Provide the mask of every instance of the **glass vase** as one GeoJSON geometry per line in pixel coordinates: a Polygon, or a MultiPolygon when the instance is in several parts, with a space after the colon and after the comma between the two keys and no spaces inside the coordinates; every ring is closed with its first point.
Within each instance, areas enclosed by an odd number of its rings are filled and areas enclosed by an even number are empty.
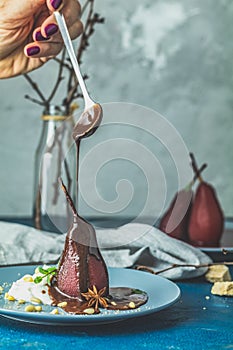
{"type": "Polygon", "coordinates": [[[64,108],[60,107],[51,106],[42,114],[43,125],[41,134],[35,157],[35,164],[33,212],[34,225],[37,229],[61,233],[66,232],[70,226],[72,217],[63,192],[60,187],[59,178],[61,177],[68,189],[75,203],[76,200],[76,162],[75,149],[72,137],[72,131],[74,124],[73,116],[66,112],[64,108]]]}

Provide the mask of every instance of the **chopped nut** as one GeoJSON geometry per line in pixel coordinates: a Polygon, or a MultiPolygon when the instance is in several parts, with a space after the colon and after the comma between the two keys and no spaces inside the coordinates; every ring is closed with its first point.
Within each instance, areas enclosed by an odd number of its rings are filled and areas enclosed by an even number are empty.
{"type": "Polygon", "coordinates": [[[34,312],[35,310],[35,306],[33,305],[27,305],[24,310],[26,312],[34,312]]]}
{"type": "Polygon", "coordinates": [[[116,306],[117,305],[116,302],[112,301],[111,304],[111,305],[116,306]]]}
{"type": "Polygon", "coordinates": [[[61,302],[57,304],[57,306],[62,308],[67,306],[67,302],[61,302]]]}
{"type": "Polygon", "coordinates": [[[134,302],[130,302],[128,305],[129,307],[133,309],[133,308],[137,307],[136,306],[134,302]]]}
{"type": "Polygon", "coordinates": [[[233,282],[226,281],[224,282],[215,282],[211,290],[211,293],[216,295],[225,296],[233,296],[233,282]]]}
{"type": "Polygon", "coordinates": [[[5,293],[5,299],[9,300],[10,301],[15,301],[15,298],[7,293],[5,293]]]}
{"type": "Polygon", "coordinates": [[[42,306],[35,306],[35,311],[40,312],[42,311],[42,306]]]}
{"type": "Polygon", "coordinates": [[[88,314],[94,314],[95,312],[94,308],[88,308],[82,311],[85,313],[88,314]]]}
{"type": "Polygon", "coordinates": [[[27,282],[33,282],[33,277],[30,275],[25,275],[23,278],[24,281],[27,282]]]}
{"type": "Polygon", "coordinates": [[[231,281],[232,279],[230,274],[229,269],[226,265],[213,265],[209,267],[208,271],[205,276],[206,280],[212,283],[226,281],[231,281]]]}
{"type": "Polygon", "coordinates": [[[18,304],[25,304],[25,300],[21,299],[19,299],[18,302],[18,304]]]}
{"type": "Polygon", "coordinates": [[[52,314],[59,314],[59,313],[58,309],[54,309],[49,313],[52,314]]]}
{"type": "Polygon", "coordinates": [[[42,302],[39,298],[33,297],[32,298],[31,296],[30,301],[38,304],[41,304],[42,302]]]}

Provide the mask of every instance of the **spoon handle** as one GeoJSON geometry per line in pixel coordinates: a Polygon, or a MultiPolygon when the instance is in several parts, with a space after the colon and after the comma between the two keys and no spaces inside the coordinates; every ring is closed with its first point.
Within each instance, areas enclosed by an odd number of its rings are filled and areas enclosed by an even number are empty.
{"type": "Polygon", "coordinates": [[[77,59],[75,54],[70,36],[67,27],[63,14],[55,10],[54,14],[61,34],[72,64],[76,75],[79,82],[80,87],[82,91],[85,103],[85,110],[91,107],[94,103],[94,102],[90,97],[87,90],[86,86],[81,73],[77,59]]]}

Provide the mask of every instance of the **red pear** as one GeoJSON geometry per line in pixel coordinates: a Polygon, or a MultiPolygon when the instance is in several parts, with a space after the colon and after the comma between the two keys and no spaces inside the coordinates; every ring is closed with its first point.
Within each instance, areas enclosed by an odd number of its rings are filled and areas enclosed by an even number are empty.
{"type": "Polygon", "coordinates": [[[163,216],[159,225],[159,229],[171,236],[171,237],[186,241],[188,240],[188,228],[189,220],[192,204],[192,198],[193,196],[192,187],[196,180],[200,175],[201,172],[208,166],[204,163],[200,169],[196,169],[194,178],[186,187],[186,188],[178,192],[175,196],[170,205],[168,209],[163,216]]]}
{"type": "Polygon", "coordinates": [[[188,232],[191,243],[197,246],[205,246],[214,247],[219,246],[220,239],[223,232],[224,222],[224,216],[214,188],[211,185],[204,181],[197,169],[197,165],[194,157],[191,152],[190,156],[192,160],[192,165],[193,169],[197,176],[200,182],[195,195],[191,212],[188,232]]]}
{"type": "Polygon", "coordinates": [[[93,285],[99,290],[105,288],[105,295],[108,295],[109,291],[109,284],[107,268],[97,244],[96,234],[92,225],[79,216],[75,208],[72,200],[68,193],[66,188],[61,181],[63,191],[64,191],[73,213],[73,222],[67,234],[64,249],[60,260],[56,279],[59,292],[74,298],[82,300],[82,295],[80,294],[87,292],[88,288],[93,289],[93,285]]]}
{"type": "Polygon", "coordinates": [[[186,241],[187,239],[188,225],[191,207],[192,199],[192,189],[183,189],[176,194],[168,209],[165,213],[161,220],[159,227],[162,231],[166,233],[172,237],[186,241]]]}
{"type": "Polygon", "coordinates": [[[207,182],[201,181],[197,189],[192,208],[189,224],[189,236],[191,243],[197,246],[204,246],[215,247],[219,246],[220,239],[223,232],[224,222],[224,218],[222,210],[220,205],[214,188],[209,184],[207,182]]]}

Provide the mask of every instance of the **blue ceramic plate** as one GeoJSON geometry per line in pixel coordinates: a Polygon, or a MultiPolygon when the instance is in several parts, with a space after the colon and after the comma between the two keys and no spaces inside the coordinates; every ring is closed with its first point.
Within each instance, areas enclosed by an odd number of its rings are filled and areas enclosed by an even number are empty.
{"type": "Polygon", "coordinates": [[[141,289],[147,292],[149,299],[147,303],[139,308],[125,311],[105,310],[101,309],[101,313],[96,315],[72,315],[65,313],[61,308],[59,316],[48,313],[54,308],[50,306],[43,306],[43,312],[37,313],[24,312],[25,305],[20,305],[16,302],[9,301],[4,299],[4,294],[8,291],[11,283],[26,274],[32,274],[36,266],[14,266],[12,267],[4,267],[0,268],[0,285],[4,287],[3,293],[0,296],[0,315],[9,318],[20,321],[48,325],[83,325],[105,323],[115,322],[126,319],[145,315],[159,311],[175,303],[180,298],[180,291],[177,285],[170,281],[162,277],[153,275],[145,272],[128,269],[116,268],[109,268],[110,287],[129,287],[141,289]]]}

